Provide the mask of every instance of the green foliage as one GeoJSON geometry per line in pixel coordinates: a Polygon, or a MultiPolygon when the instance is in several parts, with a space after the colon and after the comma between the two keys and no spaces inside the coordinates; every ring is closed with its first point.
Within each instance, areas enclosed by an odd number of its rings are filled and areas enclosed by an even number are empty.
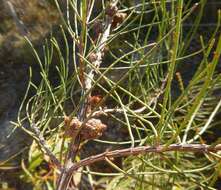
{"type": "MultiPolygon", "coordinates": [[[[216,69],[221,53],[221,37],[218,33],[220,22],[220,12],[217,27],[209,41],[204,40],[203,36],[199,39],[202,45],[194,52],[187,51],[195,36],[206,1],[201,0],[197,7],[184,0],[170,1],[147,1],[143,0],[137,5],[128,5],[126,1],[119,1],[118,6],[120,12],[127,13],[127,17],[124,22],[113,28],[106,44],[109,48],[104,58],[100,68],[95,68],[89,60],[90,54],[97,51],[96,42],[93,38],[94,27],[97,19],[103,20],[105,9],[101,9],[99,15],[94,15],[93,10],[88,17],[88,1],[81,2],[69,0],[65,14],[63,14],[58,2],[55,1],[64,23],[60,30],[63,38],[62,45],[53,37],[47,40],[43,48],[44,56],[42,60],[27,38],[40,67],[41,82],[38,86],[32,82],[32,72],[30,68],[30,80],[26,95],[20,109],[17,126],[23,129],[35,138],[32,131],[24,126],[24,122],[35,123],[45,138],[51,150],[63,164],[64,156],[67,151],[69,139],[64,137],[65,126],[63,120],[66,115],[77,116],[82,102],[85,101],[87,95],[80,97],[81,81],[79,71],[79,61],[83,62],[86,71],[94,69],[97,76],[93,80],[91,91],[100,93],[103,98],[101,103],[93,109],[92,113],[98,110],[100,105],[105,112],[105,108],[113,108],[113,112],[108,115],[108,119],[117,122],[122,130],[126,131],[125,138],[121,142],[117,142],[113,139],[98,139],[93,141],[99,144],[111,145],[113,149],[119,148],[120,144],[131,147],[162,144],[167,145],[174,143],[205,143],[204,134],[217,124],[214,120],[215,116],[220,112],[221,101],[219,92],[221,83],[221,79],[216,69]],[[191,63],[188,69],[193,73],[193,77],[188,79],[188,84],[183,83],[183,76],[178,73],[176,78],[174,73],[182,71],[185,61],[199,55],[203,58],[196,63],[191,63]],[[184,32],[184,24],[194,11],[199,11],[199,17],[195,17],[195,23],[188,33],[184,32]],[[195,73],[190,66],[197,63],[197,69],[195,73]],[[85,45],[79,49],[79,41],[85,45]],[[57,64],[53,64],[55,59],[59,60],[57,64]],[[30,92],[35,94],[30,97],[30,92]],[[179,85],[175,85],[178,80],[179,85]]],[[[84,171],[88,176],[90,183],[95,186],[104,185],[106,189],[185,189],[215,189],[214,184],[219,175],[220,161],[220,155],[214,153],[204,154],[173,152],[171,153],[152,153],[139,156],[131,156],[124,158],[120,166],[111,160],[107,161],[114,172],[102,173],[87,167],[84,171]]],[[[24,179],[32,182],[36,189],[54,189],[56,182],[56,170],[45,155],[37,148],[35,140],[29,150],[29,159],[26,167],[23,163],[24,179]]],[[[91,0],[89,4],[95,5],[96,1],[91,0]]],[[[102,6],[106,7],[106,3],[102,0],[102,6]]]]}

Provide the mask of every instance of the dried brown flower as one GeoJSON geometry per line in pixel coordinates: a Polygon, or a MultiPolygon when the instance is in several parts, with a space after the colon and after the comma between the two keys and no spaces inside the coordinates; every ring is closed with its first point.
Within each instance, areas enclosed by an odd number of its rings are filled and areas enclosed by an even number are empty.
{"type": "Polygon", "coordinates": [[[88,120],[84,126],[82,126],[82,130],[81,130],[80,134],[83,140],[86,140],[95,139],[101,136],[102,136],[103,132],[106,130],[107,126],[101,122],[101,120],[93,118],[89,120],[88,120]]]}
{"type": "Polygon", "coordinates": [[[79,132],[79,136],[80,135],[82,140],[86,140],[95,139],[101,136],[105,130],[106,130],[107,126],[101,122],[101,120],[93,118],[89,120],[84,124],[82,126],[82,122],[80,122],[77,118],[73,118],[70,122],[69,118],[64,119],[69,122],[69,125],[66,125],[65,134],[66,137],[70,137],[70,138],[75,136],[79,132]],[[79,131],[80,130],[80,133],[79,131]]]}
{"type": "Polygon", "coordinates": [[[89,103],[91,107],[95,107],[102,99],[102,96],[100,95],[94,95],[96,96],[91,96],[89,99],[89,103]]]}
{"type": "Polygon", "coordinates": [[[117,6],[111,3],[110,3],[108,7],[107,7],[105,12],[106,14],[107,15],[111,17],[112,17],[116,14],[118,10],[117,6]]]}
{"type": "Polygon", "coordinates": [[[119,12],[115,14],[113,18],[112,25],[113,29],[114,28],[120,24],[126,19],[127,15],[126,13],[119,13],[119,12]]]}
{"type": "Polygon", "coordinates": [[[77,118],[73,118],[71,121],[69,117],[68,120],[66,117],[65,125],[66,123],[65,136],[68,137],[74,137],[72,136],[76,135],[77,132],[80,128],[82,124],[82,122],[80,122],[77,118]]]}

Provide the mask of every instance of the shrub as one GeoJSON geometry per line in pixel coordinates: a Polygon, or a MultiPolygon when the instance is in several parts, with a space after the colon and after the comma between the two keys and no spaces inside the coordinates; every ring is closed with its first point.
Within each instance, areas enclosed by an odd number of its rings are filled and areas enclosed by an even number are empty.
{"type": "Polygon", "coordinates": [[[219,91],[221,79],[217,69],[221,51],[221,39],[218,32],[220,24],[220,11],[217,27],[208,41],[202,35],[198,38],[200,46],[194,52],[189,50],[193,43],[206,2],[202,0],[196,4],[191,4],[191,1],[140,1],[136,5],[129,1],[77,1],[67,0],[66,5],[61,7],[57,0],[54,0],[61,17],[63,24],[60,29],[63,40],[60,44],[53,36],[45,42],[43,49],[45,58],[41,58],[28,39],[30,45],[38,62],[42,79],[39,85],[34,84],[32,80],[32,71],[30,67],[30,80],[27,91],[21,106],[16,126],[20,127],[35,139],[30,147],[28,161],[22,163],[24,173],[22,177],[33,184],[36,189],[52,189],[63,190],[81,185],[83,189],[173,189],[214,189],[214,185],[220,173],[220,156],[218,152],[221,148],[217,140],[209,141],[208,135],[217,123],[214,119],[220,110],[221,103],[219,91]],[[194,19],[194,24],[188,30],[184,26],[189,18],[194,19]],[[192,78],[183,77],[183,68],[187,69],[192,78]],[[197,63],[186,63],[197,56],[201,58],[197,63]],[[93,151],[100,154],[91,156],[90,152],[85,152],[92,146],[93,151]],[[108,165],[95,167],[95,163],[103,161],[108,165]],[[191,17],[196,11],[198,16],[191,17]],[[98,147],[104,147],[99,150],[93,150],[98,147]],[[30,127],[24,127],[27,122],[30,127]],[[83,187],[86,183],[90,187],[83,187]]]}

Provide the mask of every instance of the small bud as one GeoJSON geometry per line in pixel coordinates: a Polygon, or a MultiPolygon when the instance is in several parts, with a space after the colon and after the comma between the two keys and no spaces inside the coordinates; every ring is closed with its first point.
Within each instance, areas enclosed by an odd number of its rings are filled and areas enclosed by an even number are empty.
{"type": "Polygon", "coordinates": [[[106,130],[107,126],[100,121],[102,120],[91,118],[93,119],[88,120],[85,124],[82,125],[82,121],[81,123],[77,118],[73,118],[70,122],[70,125],[68,126],[66,126],[65,132],[65,136],[70,138],[75,136],[79,131],[79,135],[80,135],[82,140],[86,140],[95,139],[101,136],[102,136],[103,132],[106,130]]]}
{"type": "Polygon", "coordinates": [[[103,132],[106,130],[107,126],[100,121],[102,120],[91,118],[93,119],[88,120],[84,126],[82,126],[82,130],[81,130],[80,134],[83,140],[86,140],[95,139],[101,136],[102,136],[103,132]]]}
{"type": "Polygon", "coordinates": [[[65,134],[66,137],[73,137],[80,128],[82,124],[82,122],[80,122],[77,118],[73,118],[69,123],[69,125],[66,125],[65,134]]]}
{"type": "Polygon", "coordinates": [[[119,13],[119,12],[115,14],[113,18],[112,25],[113,29],[114,28],[120,24],[123,23],[124,20],[126,19],[127,15],[126,13],[119,13]]]}
{"type": "Polygon", "coordinates": [[[71,119],[69,118],[71,117],[65,116],[64,115],[64,120],[65,126],[70,126],[71,119]]]}
{"type": "Polygon", "coordinates": [[[102,96],[101,95],[97,95],[95,96],[91,96],[89,99],[89,104],[93,107],[94,107],[102,100],[102,96]]]}
{"type": "Polygon", "coordinates": [[[91,63],[92,63],[96,61],[98,57],[97,54],[93,53],[90,53],[88,59],[91,63]]]}
{"type": "Polygon", "coordinates": [[[94,22],[93,29],[94,31],[97,36],[101,33],[103,32],[103,25],[102,20],[97,20],[94,22]]]}
{"type": "Polygon", "coordinates": [[[109,3],[111,4],[107,7],[105,12],[106,14],[107,15],[111,17],[112,17],[116,14],[118,10],[117,6],[111,3],[109,3]]]}

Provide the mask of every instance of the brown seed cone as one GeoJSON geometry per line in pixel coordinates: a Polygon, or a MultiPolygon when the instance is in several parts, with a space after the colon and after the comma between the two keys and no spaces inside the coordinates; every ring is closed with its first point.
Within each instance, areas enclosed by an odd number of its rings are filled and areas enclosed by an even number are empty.
{"type": "Polygon", "coordinates": [[[107,126],[100,121],[102,120],[91,118],[93,119],[88,120],[82,127],[82,122],[80,122],[77,118],[73,118],[70,122],[69,118],[66,118],[65,121],[68,125],[66,125],[65,134],[65,136],[70,138],[75,136],[80,128],[80,135],[82,140],[88,140],[95,139],[101,136],[102,136],[103,132],[106,130],[107,126]]]}
{"type": "Polygon", "coordinates": [[[91,118],[93,119],[88,120],[88,121],[83,127],[82,125],[82,129],[80,133],[80,134],[83,140],[86,140],[95,139],[101,136],[102,136],[103,132],[106,130],[107,126],[100,121],[102,120],[91,118]]]}
{"type": "Polygon", "coordinates": [[[73,118],[72,120],[67,122],[68,124],[67,126],[66,124],[65,135],[67,137],[74,137],[72,136],[76,135],[77,131],[78,131],[82,124],[82,122],[80,122],[77,118],[73,118]]]}
{"type": "Polygon", "coordinates": [[[120,24],[126,19],[127,15],[126,13],[119,13],[119,12],[115,14],[113,18],[112,25],[111,24],[112,28],[118,27],[117,26],[120,24]]]}
{"type": "Polygon", "coordinates": [[[89,103],[92,108],[93,108],[98,104],[101,102],[102,98],[102,96],[100,95],[94,95],[96,96],[91,96],[89,99],[89,103]]]}

